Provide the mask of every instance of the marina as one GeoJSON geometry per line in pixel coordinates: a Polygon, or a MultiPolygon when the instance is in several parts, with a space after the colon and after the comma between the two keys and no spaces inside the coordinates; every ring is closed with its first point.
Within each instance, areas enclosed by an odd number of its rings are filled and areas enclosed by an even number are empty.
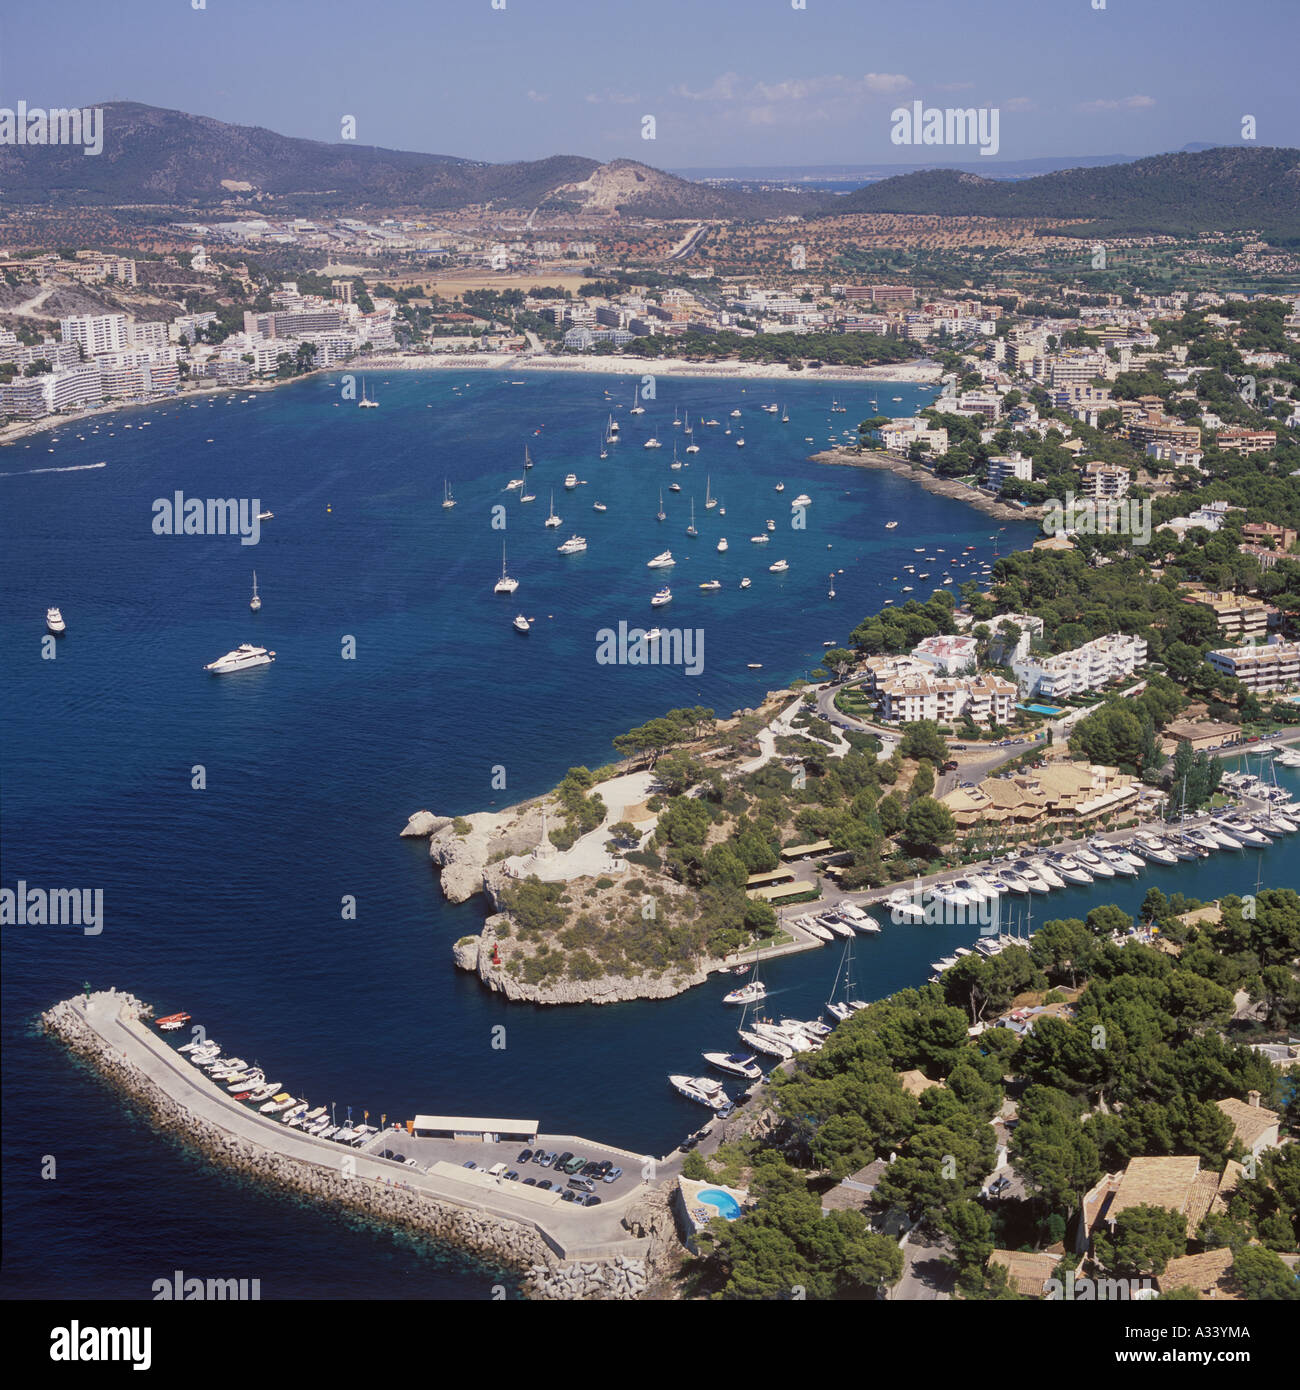
{"type": "MultiPolygon", "coordinates": [[[[348,462],[354,413],[331,412],[328,376],[297,383],[243,405],[228,487],[257,496],[274,469],[276,528],[264,531],[255,567],[269,601],[256,621],[277,669],[226,681],[195,680],[202,666],[232,647],[249,619],[246,551],[138,540],[136,493],[120,493],[121,439],[109,440],[105,470],[6,480],[17,596],[5,637],[18,646],[54,596],[75,620],[48,705],[12,707],[6,771],[6,859],[29,864],[55,853],[75,878],[171,929],[148,937],[110,919],[92,962],[68,935],[43,936],[40,961],[15,958],[2,983],[11,1017],[31,1017],[51,1003],[49,979],[129,984],[141,997],[180,1004],[278,1088],[266,1095],[337,1104],[337,1118],[409,1114],[438,1076],[438,1106],[452,1112],[555,1115],[555,1127],[636,1153],[670,1154],[704,1112],[665,1081],[705,1070],[704,1053],[750,1047],[762,1069],[796,1052],[793,1039],[736,1035],[740,1010],[721,1005],[721,977],[676,997],[600,1007],[519,1009],[450,966],[449,944],[482,926],[483,907],[440,900],[422,846],[395,839],[392,823],[433,793],[465,812],[546,791],[575,763],[608,763],[612,737],[682,701],[661,669],[594,665],[589,634],[619,608],[648,615],[657,492],[672,474],[636,449],[599,483],[610,508],[584,554],[561,557],[541,515],[466,545],[459,529],[472,509],[502,495],[501,458],[519,458],[515,416],[495,414],[493,374],[480,371],[453,397],[451,373],[406,373],[370,381],[385,405],[364,427],[395,439],[386,495],[377,499],[348,462]],[[481,749],[462,738],[419,739],[413,731],[462,706],[500,737],[509,790],[486,790],[481,749]],[[534,629],[524,641],[498,606],[470,649],[461,640],[466,617],[491,605],[505,538],[510,573],[524,581],[534,629]],[[38,565],[23,519],[55,505],[101,545],[38,565]],[[297,985],[245,968],[265,929],[250,902],[276,914],[279,951],[314,961],[312,979],[297,985]],[[81,807],[114,835],[87,835],[76,819],[50,826],[49,799],[81,807]],[[457,509],[445,509],[442,467],[428,480],[429,431],[448,459],[457,509]],[[288,826],[299,853],[267,855],[265,823],[288,826]],[[122,667],[121,643],[143,640],[161,657],[122,667]],[[115,607],[117,592],[160,596],[156,605],[126,614],[115,607]],[[204,891],[197,899],[182,868],[202,846],[204,891]],[[145,872],[163,844],[176,848],[177,874],[145,872]],[[339,633],[357,633],[359,660],[339,661],[339,633]],[[507,1028],[508,1052],[492,1053],[486,1041],[497,1024],[507,1028]],[[338,921],[341,895],[356,895],[359,919],[338,921]],[[321,609],[343,569],[347,602],[321,609]],[[210,790],[191,790],[189,768],[202,760],[210,790]],[[159,764],[184,767],[186,777],[159,781],[159,764]],[[584,1085],[573,1087],[571,1058],[582,1054],[584,1085]],[[518,701],[518,679],[529,680],[535,701],[518,701]],[[293,441],[312,440],[310,462],[293,441]]],[[[784,602],[769,604],[766,571],[741,590],[743,545],[715,553],[720,527],[698,488],[694,515],[711,568],[703,572],[681,537],[671,607],[696,621],[706,601],[710,658],[687,698],[730,714],[813,668],[840,627],[809,618],[826,610],[826,564],[795,564],[835,542],[838,601],[856,613],[878,609],[913,548],[968,546],[991,559],[987,519],[891,474],[828,469],[807,461],[802,440],[825,407],[813,382],[789,384],[790,432],[759,414],[742,455],[753,489],[713,458],[737,537],[763,533],[775,482],[812,497],[809,533],[782,530],[784,602]],[[716,567],[722,591],[697,593],[716,567]],[[870,520],[903,517],[893,533],[870,520]]],[[[75,1160],[99,1165],[130,1151],[147,1179],[122,1201],[124,1221],[174,1223],[219,1246],[225,1222],[201,1173],[178,1170],[173,1151],[145,1143],[129,1118],[44,1042],[18,1037],[9,1044],[10,1104],[41,1106],[71,1139],[75,1160]]],[[[1132,913],[1151,884],[1203,897],[1252,890],[1257,877],[1286,882],[1291,845],[1275,843],[1058,889],[1034,899],[1034,923],[1112,900],[1132,913]]],[[[399,1275],[371,1235],[306,1223],[296,1207],[260,1200],[259,1256],[279,1270],[279,1248],[303,1246],[368,1289],[458,1288],[467,1276],[404,1254],[399,1275]]],[[[857,898],[882,929],[854,934],[855,997],[868,1000],[925,980],[933,962],[978,941],[978,927],[896,923],[879,903],[857,898]]],[[[763,955],[764,1004],[774,1024],[822,1016],[845,937],[796,934],[796,941],[763,955]]],[[[214,428],[201,408],[161,407],[132,455],[147,497],[196,482],[185,463],[214,428]]],[[[539,499],[591,452],[584,410],[532,447],[539,499]]],[[[558,391],[594,405],[595,379],[541,372],[512,394],[525,418],[544,418],[558,391]]],[[[732,407],[716,380],[681,379],[691,418],[723,418],[732,407]]],[[[94,1251],[74,1229],[63,1240],[61,1267],[92,1269],[94,1251]]],[[[125,1295],[154,1268],[126,1251],[113,1277],[125,1295]]],[[[312,1267],[295,1260],[279,1287],[314,1296],[312,1267]]],[[[629,442],[671,421],[672,405],[623,426],[629,442]]],[[[690,520],[690,487],[664,507],[683,531],[690,520]]],[[[287,1141],[347,1149],[270,1119],[287,1141]]],[[[721,442],[721,429],[698,431],[704,460],[721,442]]],[[[101,452],[102,438],[60,448],[101,452]]],[[[1004,547],[1032,529],[1008,526],[1004,547]]]]}

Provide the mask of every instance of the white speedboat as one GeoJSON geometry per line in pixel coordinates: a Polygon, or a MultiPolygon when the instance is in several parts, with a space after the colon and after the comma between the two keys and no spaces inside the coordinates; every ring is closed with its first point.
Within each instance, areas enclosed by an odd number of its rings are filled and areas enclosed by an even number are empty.
{"type": "Polygon", "coordinates": [[[1014,862],[1012,868],[1029,890],[1036,893],[1050,893],[1051,887],[1038,871],[1037,866],[1024,860],[1014,862]]]}
{"type": "Polygon", "coordinates": [[[782,559],[769,566],[769,571],[773,573],[782,573],[788,571],[789,567],[788,562],[782,559]]]}
{"type": "Polygon", "coordinates": [[[587,549],[586,539],[575,534],[557,548],[558,553],[567,555],[581,552],[587,549]]]}
{"type": "Polygon", "coordinates": [[[276,653],[267,649],[249,644],[243,644],[211,663],[204,666],[204,670],[214,674],[224,674],[233,673],[272,663],[275,659],[276,653]]]}
{"type": "Polygon", "coordinates": [[[1069,882],[1083,884],[1094,882],[1093,874],[1087,869],[1072,858],[1067,856],[1051,856],[1048,862],[1055,872],[1069,882]]]}
{"type": "Polygon", "coordinates": [[[779,482],[774,489],[777,493],[781,493],[785,490],[785,486],[784,482],[779,482]]]}
{"type": "Polygon", "coordinates": [[[1114,877],[1115,873],[1113,866],[1104,860],[1101,855],[1088,848],[1075,849],[1072,857],[1084,868],[1095,876],[1099,876],[1107,878],[1114,877]]]}
{"type": "Polygon", "coordinates": [[[672,601],[672,595],[671,590],[668,586],[664,586],[655,593],[651,600],[651,606],[663,606],[672,601]]]}
{"type": "Polygon", "coordinates": [[[657,449],[662,447],[662,443],[652,436],[643,443],[643,448],[648,449],[657,449]]]}
{"type": "Polygon", "coordinates": [[[775,532],[775,521],[772,519],[768,519],[765,523],[766,530],[769,532],[775,532]]]}
{"type": "Polygon", "coordinates": [[[751,1053],[741,1052],[729,1053],[707,1052],[702,1055],[705,1060],[719,1069],[752,1081],[761,1079],[762,1071],[751,1053]]]}
{"type": "Polygon", "coordinates": [[[564,487],[568,490],[572,490],[578,486],[578,481],[577,476],[571,472],[566,475],[564,482],[564,487]]]}
{"type": "Polygon", "coordinates": [[[727,551],[728,547],[728,540],[724,537],[719,539],[716,548],[719,553],[727,551]]]}
{"type": "Polygon", "coordinates": [[[521,478],[509,480],[506,486],[506,490],[518,490],[523,488],[525,480],[521,478]]]}
{"type": "Polygon", "coordinates": [[[647,562],[647,567],[652,568],[659,568],[670,567],[676,564],[670,551],[664,551],[657,555],[647,562]]]}
{"type": "Polygon", "coordinates": [[[761,980],[753,980],[723,996],[723,1002],[729,1004],[740,1004],[744,1005],[764,999],[767,992],[766,987],[761,980]]]}
{"type": "Polygon", "coordinates": [[[1158,863],[1173,864],[1177,862],[1177,857],[1171,850],[1167,848],[1159,837],[1149,834],[1138,834],[1133,841],[1134,847],[1141,856],[1158,863]]]}
{"type": "Polygon", "coordinates": [[[515,617],[512,625],[516,631],[527,634],[530,631],[531,625],[528,619],[524,615],[520,614],[515,617]]]}
{"type": "Polygon", "coordinates": [[[256,1088],[248,1098],[250,1103],[259,1104],[279,1092],[282,1084],[278,1081],[274,1083],[266,1083],[256,1088]]]}
{"type": "Polygon", "coordinates": [[[503,594],[512,594],[518,587],[519,581],[508,575],[506,569],[505,543],[503,543],[501,576],[494,586],[494,593],[503,594]]]}
{"type": "Polygon", "coordinates": [[[895,529],[899,524],[897,520],[892,520],[884,524],[886,529],[895,529]]]}
{"type": "Polygon", "coordinates": [[[753,1050],[781,1060],[789,1060],[794,1054],[794,1050],[787,1041],[776,1037],[741,1028],[737,1035],[753,1050]]]}
{"type": "Polygon", "coordinates": [[[607,504],[600,501],[598,501],[593,504],[593,510],[603,513],[607,511],[607,504]]]}
{"type": "Polygon", "coordinates": [[[742,589],[748,589],[751,585],[752,581],[749,577],[743,577],[739,586],[742,589]]]}
{"type": "Polygon", "coordinates": [[[768,544],[771,538],[766,534],[759,534],[750,537],[751,543],[760,544],[768,544]]]}
{"type": "Polygon", "coordinates": [[[690,1077],[685,1075],[675,1074],[668,1077],[670,1084],[682,1095],[713,1110],[719,1110],[730,1103],[730,1099],[723,1088],[722,1083],[707,1077],[690,1077]]]}
{"type": "Polygon", "coordinates": [[[1051,888],[1063,888],[1067,882],[1065,878],[1047,858],[1037,858],[1030,862],[1033,868],[1041,879],[1051,888]]]}
{"type": "Polygon", "coordinates": [[[812,499],[805,493],[801,493],[792,500],[790,505],[793,507],[807,506],[811,504],[812,499]]]}
{"type": "Polygon", "coordinates": [[[46,622],[49,632],[56,635],[64,633],[67,628],[59,607],[52,606],[47,609],[46,622]]]}
{"type": "Polygon", "coordinates": [[[809,1052],[815,1050],[811,1040],[796,1030],[787,1030],[778,1025],[765,1020],[756,1020],[751,1026],[751,1030],[755,1035],[777,1043],[783,1043],[794,1053],[809,1052]]]}
{"type": "Polygon", "coordinates": [[[742,414],[741,410],[737,408],[730,412],[730,418],[740,418],[742,414]]]}

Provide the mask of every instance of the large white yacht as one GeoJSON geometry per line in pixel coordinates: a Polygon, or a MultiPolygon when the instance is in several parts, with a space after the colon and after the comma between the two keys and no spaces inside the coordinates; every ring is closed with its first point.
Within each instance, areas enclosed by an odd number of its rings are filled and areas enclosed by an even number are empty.
{"type": "Polygon", "coordinates": [[[566,475],[564,482],[564,487],[568,490],[572,490],[578,486],[578,480],[576,474],[571,472],[566,475]]]}
{"type": "Polygon", "coordinates": [[[49,632],[53,634],[61,634],[66,631],[66,625],[59,608],[52,606],[47,609],[46,622],[49,632]]]}
{"type": "Polygon", "coordinates": [[[731,1102],[720,1081],[705,1077],[691,1077],[683,1075],[670,1075],[668,1079],[673,1087],[681,1094],[714,1110],[719,1110],[731,1102]]]}
{"type": "Polygon", "coordinates": [[[664,551],[657,555],[647,562],[647,567],[654,568],[670,567],[676,564],[671,551],[664,551]]]}
{"type": "Polygon", "coordinates": [[[782,573],[789,569],[788,561],[782,559],[769,566],[769,571],[775,573],[782,573]]]}
{"type": "Polygon", "coordinates": [[[587,550],[586,538],[575,535],[556,548],[560,554],[572,554],[587,550]]]}
{"type": "Polygon", "coordinates": [[[729,1004],[740,1004],[745,1005],[765,998],[767,992],[765,984],[760,980],[751,980],[750,982],[724,995],[723,1002],[729,1004]]]}
{"type": "Polygon", "coordinates": [[[651,606],[663,606],[672,601],[672,595],[671,590],[668,586],[664,586],[655,593],[651,600],[651,606]]]}
{"type": "Polygon", "coordinates": [[[265,648],[245,643],[213,662],[206,665],[203,669],[214,674],[223,674],[232,673],[259,666],[273,663],[276,653],[265,648]]]}
{"type": "Polygon", "coordinates": [[[712,1065],[722,1070],[745,1078],[752,1081],[760,1079],[763,1073],[752,1055],[744,1052],[729,1053],[715,1052],[702,1053],[703,1058],[712,1065]]]}

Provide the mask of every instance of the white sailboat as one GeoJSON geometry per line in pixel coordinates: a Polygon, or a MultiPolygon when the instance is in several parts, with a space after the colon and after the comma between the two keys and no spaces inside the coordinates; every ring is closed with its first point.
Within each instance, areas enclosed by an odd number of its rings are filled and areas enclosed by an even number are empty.
{"type": "Polygon", "coordinates": [[[250,609],[255,612],[259,611],[262,605],[262,602],[258,593],[256,572],[253,570],[253,579],[252,596],[250,602],[250,609]]]}
{"type": "Polygon", "coordinates": [[[718,504],[718,499],[712,497],[711,492],[711,478],[706,474],[706,499],[705,503],[706,509],[714,509],[718,504]]]}
{"type": "Polygon", "coordinates": [[[562,519],[554,512],[554,492],[552,488],[550,495],[550,507],[548,516],[545,522],[545,526],[550,527],[559,527],[562,523],[562,519]]]}
{"type": "Polygon", "coordinates": [[[456,503],[451,491],[449,481],[445,480],[444,485],[444,498],[441,505],[445,509],[449,509],[454,507],[456,503]]]}
{"type": "Polygon", "coordinates": [[[690,524],[686,530],[687,537],[695,537],[699,535],[698,530],[695,524],[694,513],[694,502],[692,497],[691,504],[691,519],[690,524]]]}
{"type": "Polygon", "coordinates": [[[661,522],[667,519],[663,504],[662,487],[659,493],[659,506],[656,515],[656,519],[661,522]]]}
{"type": "Polygon", "coordinates": [[[357,403],[359,408],[366,408],[371,409],[378,408],[379,403],[376,400],[368,399],[365,379],[363,376],[363,390],[362,399],[357,403]]]}

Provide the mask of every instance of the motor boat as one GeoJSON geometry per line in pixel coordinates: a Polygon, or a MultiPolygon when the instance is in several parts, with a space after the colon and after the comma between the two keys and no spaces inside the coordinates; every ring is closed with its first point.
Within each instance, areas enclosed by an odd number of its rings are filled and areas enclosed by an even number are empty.
{"type": "Polygon", "coordinates": [[[527,634],[531,628],[531,624],[527,618],[522,614],[518,614],[513,621],[512,625],[516,631],[527,634]]]}
{"type": "Polygon", "coordinates": [[[775,1037],[742,1028],[738,1030],[738,1036],[754,1051],[782,1060],[789,1060],[794,1054],[794,1050],[788,1042],[775,1037]]]}
{"type": "Polygon", "coordinates": [[[776,573],[782,573],[788,571],[789,567],[788,562],[782,559],[769,566],[769,572],[776,573]]]}
{"type": "Polygon", "coordinates": [[[276,652],[251,644],[242,644],[210,664],[205,665],[203,669],[213,674],[223,674],[234,673],[271,663],[275,660],[276,652]]]}
{"type": "Polygon", "coordinates": [[[1059,855],[1050,857],[1048,861],[1051,867],[1062,877],[1069,882],[1079,884],[1094,883],[1094,874],[1073,858],[1059,855]]]}
{"type": "Polygon", "coordinates": [[[558,553],[568,555],[582,552],[587,549],[586,539],[575,534],[557,548],[558,553]]]}
{"type": "Polygon", "coordinates": [[[657,555],[647,562],[647,567],[652,568],[657,568],[670,567],[676,564],[671,551],[664,551],[657,555]]]}
{"type": "Polygon", "coordinates": [[[752,980],[747,984],[736,989],[723,996],[723,1003],[730,1004],[740,1004],[744,1005],[764,999],[767,993],[766,987],[761,980],[752,980]]]}
{"type": "Polygon", "coordinates": [[[728,1053],[714,1052],[702,1053],[704,1060],[719,1069],[752,1081],[761,1079],[763,1073],[752,1054],[743,1052],[728,1053]]]}
{"type": "Polygon", "coordinates": [[[672,601],[672,595],[670,587],[664,586],[655,593],[651,600],[651,606],[663,606],[672,601]]]}
{"type": "Polygon", "coordinates": [[[60,635],[66,631],[66,624],[59,608],[52,606],[47,609],[46,618],[47,629],[51,634],[60,635]]]}
{"type": "Polygon", "coordinates": [[[1151,834],[1139,834],[1134,837],[1133,846],[1140,855],[1152,861],[1167,864],[1173,864],[1177,862],[1177,857],[1172,850],[1167,848],[1160,838],[1151,834]]]}
{"type": "Polygon", "coordinates": [[[691,1077],[683,1075],[669,1075],[669,1080],[674,1089],[684,1096],[713,1110],[719,1110],[730,1103],[730,1099],[719,1081],[706,1077],[691,1077]]]}

